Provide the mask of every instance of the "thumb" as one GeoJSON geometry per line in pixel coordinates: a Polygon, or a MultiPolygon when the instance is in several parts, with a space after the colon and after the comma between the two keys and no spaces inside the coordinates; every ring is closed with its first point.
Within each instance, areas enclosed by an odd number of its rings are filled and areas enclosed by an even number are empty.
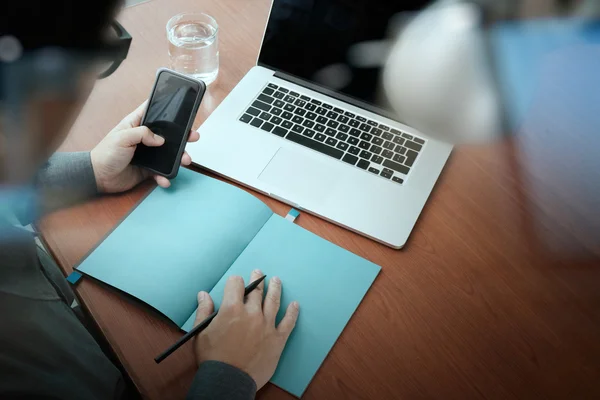
{"type": "Polygon", "coordinates": [[[202,291],[198,293],[198,306],[195,319],[194,326],[198,325],[201,322],[205,319],[211,314],[212,314],[214,309],[214,305],[212,300],[210,296],[207,292],[202,291]]]}
{"type": "Polygon", "coordinates": [[[122,146],[126,147],[130,147],[142,143],[147,146],[152,147],[157,147],[162,145],[166,140],[162,137],[153,133],[150,129],[144,126],[140,126],[133,128],[124,130],[120,132],[120,142],[122,146]]]}

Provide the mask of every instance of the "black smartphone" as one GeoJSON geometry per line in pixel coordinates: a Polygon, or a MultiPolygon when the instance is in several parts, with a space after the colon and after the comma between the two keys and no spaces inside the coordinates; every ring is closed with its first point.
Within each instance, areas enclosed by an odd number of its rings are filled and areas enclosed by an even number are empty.
{"type": "Polygon", "coordinates": [[[164,68],[158,70],[156,79],[147,108],[140,124],[148,127],[152,132],[163,137],[166,143],[159,147],[149,147],[138,143],[132,162],[134,164],[171,179],[177,176],[181,160],[193,122],[206,89],[206,85],[201,81],[193,79],[168,69],[164,68]]]}

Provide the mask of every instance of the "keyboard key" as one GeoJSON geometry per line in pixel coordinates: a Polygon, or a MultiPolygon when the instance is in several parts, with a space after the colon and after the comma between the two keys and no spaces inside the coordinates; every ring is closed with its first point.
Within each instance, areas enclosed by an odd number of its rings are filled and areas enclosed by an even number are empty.
{"type": "Polygon", "coordinates": [[[291,129],[293,125],[294,124],[290,121],[284,120],[281,124],[281,126],[287,129],[291,129]]]}
{"type": "Polygon", "coordinates": [[[375,136],[382,136],[380,135],[384,132],[380,129],[378,128],[374,128],[371,130],[371,134],[373,134],[375,136]]]}
{"type": "Polygon", "coordinates": [[[285,88],[281,87],[280,86],[279,90],[285,93],[289,93],[289,90],[285,88]]]}
{"type": "Polygon", "coordinates": [[[389,150],[393,150],[395,147],[395,146],[392,142],[386,141],[383,145],[384,148],[389,150]]]}
{"type": "MultiPolygon", "coordinates": [[[[297,134],[291,131],[286,138],[287,139],[322,153],[328,155],[337,159],[341,159],[344,153],[343,151],[331,147],[323,144],[319,142],[297,134]]],[[[318,134],[316,137],[318,141],[318,134]]]]}
{"type": "Polygon", "coordinates": [[[402,137],[406,138],[404,139],[412,140],[413,138],[413,136],[406,133],[402,133],[402,137]]]}
{"type": "Polygon", "coordinates": [[[308,112],[306,115],[306,118],[314,121],[318,117],[317,114],[316,114],[312,112],[308,112]]]}
{"type": "Polygon", "coordinates": [[[345,111],[339,108],[335,107],[334,108],[333,110],[337,113],[340,114],[338,113],[342,113],[345,111]]]}
{"type": "Polygon", "coordinates": [[[349,120],[349,118],[343,115],[341,115],[337,118],[338,122],[339,122],[344,124],[348,122],[349,120]]]}
{"type": "Polygon", "coordinates": [[[351,128],[347,125],[340,125],[338,128],[338,130],[344,133],[348,133],[350,129],[351,128]]]}
{"type": "Polygon", "coordinates": [[[257,99],[265,103],[270,104],[274,102],[275,100],[274,98],[263,94],[260,94],[257,99]]]}
{"type": "Polygon", "coordinates": [[[278,86],[272,83],[268,83],[270,84],[266,85],[270,88],[274,89],[278,89],[278,86]]]}
{"type": "Polygon", "coordinates": [[[321,105],[322,103],[322,102],[316,99],[312,99],[311,102],[312,103],[317,105],[321,105]]]}
{"type": "Polygon", "coordinates": [[[395,136],[393,139],[393,142],[400,145],[403,145],[405,141],[405,139],[403,139],[403,138],[399,136],[395,136]]]}
{"type": "Polygon", "coordinates": [[[361,141],[359,144],[359,147],[363,149],[367,150],[370,148],[371,144],[365,141],[361,141]]]}
{"type": "Polygon", "coordinates": [[[280,116],[283,111],[281,108],[279,108],[273,107],[270,111],[273,115],[280,116]]]}
{"type": "Polygon", "coordinates": [[[402,145],[397,145],[394,151],[397,153],[404,154],[407,150],[406,148],[401,146],[402,145]]]}
{"type": "Polygon", "coordinates": [[[368,170],[369,172],[379,175],[380,171],[381,170],[375,169],[377,168],[370,167],[368,170]]]}
{"type": "Polygon", "coordinates": [[[279,125],[283,121],[280,117],[274,116],[273,116],[270,121],[272,123],[275,125],[279,125]]]}
{"type": "Polygon", "coordinates": [[[360,157],[366,160],[370,160],[372,158],[373,154],[365,150],[364,150],[360,153],[360,157]]]}
{"type": "Polygon", "coordinates": [[[353,120],[350,120],[348,124],[352,127],[356,128],[360,126],[360,122],[355,119],[351,119],[353,120]]]}
{"type": "Polygon", "coordinates": [[[368,123],[366,124],[377,127],[378,125],[378,123],[374,121],[370,120],[366,122],[368,123]]]}
{"type": "Polygon", "coordinates": [[[260,118],[266,121],[267,121],[271,118],[271,114],[270,114],[266,112],[262,112],[260,115],[260,118]]]}
{"type": "Polygon", "coordinates": [[[401,135],[401,132],[400,131],[395,129],[391,129],[390,131],[394,134],[397,135],[401,135]]]}
{"type": "Polygon", "coordinates": [[[412,150],[408,150],[406,154],[406,158],[405,165],[411,168],[414,163],[418,154],[418,153],[412,150]]]}
{"type": "Polygon", "coordinates": [[[304,127],[301,126],[296,124],[296,125],[293,126],[292,131],[296,132],[297,133],[302,133],[304,131],[304,127]]]}
{"type": "Polygon", "coordinates": [[[308,119],[304,121],[302,125],[308,128],[313,128],[315,124],[314,121],[308,120],[308,119]]]}
{"type": "Polygon", "coordinates": [[[325,132],[326,135],[333,137],[337,134],[337,131],[333,129],[329,128],[327,128],[325,132]]]}
{"type": "Polygon", "coordinates": [[[355,114],[354,114],[350,112],[346,111],[345,110],[344,115],[350,118],[355,118],[355,114]]]}
{"type": "Polygon", "coordinates": [[[361,141],[358,138],[354,137],[349,137],[347,141],[351,144],[354,145],[359,145],[357,144],[361,141]]]}
{"type": "Polygon", "coordinates": [[[357,165],[358,167],[366,170],[369,167],[370,163],[369,161],[361,159],[358,163],[357,165]]]}
{"type": "Polygon", "coordinates": [[[346,154],[341,160],[352,165],[355,165],[359,158],[350,154],[346,154]]]}
{"type": "Polygon", "coordinates": [[[330,111],[327,113],[327,117],[335,120],[336,119],[338,118],[339,114],[336,113],[332,111],[330,111]]]}
{"type": "Polygon", "coordinates": [[[382,124],[379,124],[379,129],[386,131],[388,131],[391,129],[387,126],[382,124]]]}
{"type": "Polygon", "coordinates": [[[326,117],[322,116],[318,116],[316,120],[318,123],[325,124],[329,121],[328,120],[326,117]]]}
{"type": "Polygon", "coordinates": [[[370,140],[374,137],[370,134],[366,133],[362,133],[360,137],[362,139],[366,141],[372,141],[370,140]]]}
{"type": "Polygon", "coordinates": [[[402,178],[398,177],[394,177],[391,179],[395,182],[402,184],[404,182],[402,178]]]}
{"type": "Polygon", "coordinates": [[[288,132],[288,130],[278,126],[279,127],[275,127],[275,129],[271,132],[279,136],[284,137],[288,132]]]}
{"type": "Polygon", "coordinates": [[[279,100],[275,100],[275,102],[273,104],[274,107],[284,108],[285,107],[285,103],[283,101],[279,100]]]}
{"type": "Polygon", "coordinates": [[[315,111],[317,107],[316,105],[311,103],[307,103],[305,107],[307,110],[311,111],[315,111]]]}
{"type": "Polygon", "coordinates": [[[420,138],[414,137],[413,140],[415,142],[422,145],[423,144],[425,143],[425,140],[420,138]]]}
{"type": "Polygon", "coordinates": [[[299,107],[304,107],[306,105],[306,101],[299,99],[298,99],[294,102],[294,106],[295,105],[299,107]]]}
{"type": "Polygon", "coordinates": [[[248,114],[244,114],[240,117],[240,121],[244,122],[245,123],[249,123],[252,119],[253,118],[252,115],[248,114]]]}
{"type": "Polygon", "coordinates": [[[349,146],[348,143],[340,141],[335,147],[341,150],[347,150],[349,146]]]}
{"type": "Polygon", "coordinates": [[[375,154],[379,154],[381,153],[383,149],[379,146],[375,145],[372,145],[370,149],[370,151],[374,153],[375,154]]]}
{"type": "Polygon", "coordinates": [[[336,138],[340,140],[344,140],[345,141],[348,137],[348,135],[344,133],[339,132],[336,136],[336,138]]]}
{"type": "Polygon", "coordinates": [[[413,150],[418,151],[419,151],[422,149],[422,145],[419,144],[412,141],[406,141],[405,146],[406,147],[413,150]]]}
{"type": "Polygon", "coordinates": [[[393,161],[397,162],[401,164],[406,160],[406,157],[398,154],[397,154],[393,156],[393,161]]]}
{"type": "Polygon", "coordinates": [[[295,109],[295,107],[293,105],[289,104],[285,104],[284,109],[285,110],[289,112],[293,112],[295,109]]]}
{"type": "Polygon", "coordinates": [[[392,151],[388,150],[384,150],[382,153],[382,155],[383,157],[391,159],[394,155],[394,153],[392,151]]]}
{"type": "Polygon", "coordinates": [[[322,134],[318,133],[317,133],[315,137],[315,139],[321,142],[322,142],[328,137],[322,134]]]}
{"type": "Polygon", "coordinates": [[[266,95],[272,96],[275,91],[271,88],[265,88],[262,93],[266,95]]]}
{"type": "Polygon", "coordinates": [[[259,109],[252,107],[250,107],[247,111],[247,113],[251,115],[256,116],[260,115],[261,111],[259,109]]]}
{"type": "Polygon", "coordinates": [[[302,109],[298,107],[294,112],[296,114],[302,116],[303,116],[308,112],[304,109],[302,109]]]}
{"type": "Polygon", "coordinates": [[[348,152],[352,154],[357,155],[360,153],[360,149],[358,147],[352,146],[351,146],[348,151],[348,152]]]}
{"type": "Polygon", "coordinates": [[[303,133],[304,136],[310,137],[312,138],[315,134],[316,132],[315,131],[310,129],[306,129],[303,133]]]}
{"type": "Polygon", "coordinates": [[[328,104],[322,104],[322,107],[326,109],[330,110],[334,109],[332,108],[334,107],[328,104]]]}
{"type": "Polygon", "coordinates": [[[326,127],[324,125],[318,124],[313,128],[318,132],[322,132],[321,133],[325,131],[326,129],[326,127]]]}
{"type": "Polygon", "coordinates": [[[305,119],[299,116],[295,116],[292,118],[292,122],[296,123],[297,124],[301,124],[304,120],[305,119]]]}
{"type": "Polygon", "coordinates": [[[332,120],[331,120],[327,123],[327,127],[328,126],[332,128],[337,128],[339,126],[339,122],[332,120]]]}
{"type": "Polygon", "coordinates": [[[268,132],[269,132],[275,127],[272,123],[266,122],[261,126],[260,130],[261,129],[262,129],[268,132]]]}
{"type": "Polygon", "coordinates": [[[390,179],[393,175],[393,173],[391,172],[389,172],[385,170],[383,170],[380,174],[380,176],[385,177],[383,178],[390,179]]]}
{"type": "Polygon", "coordinates": [[[411,169],[403,165],[395,162],[388,159],[385,159],[383,163],[384,166],[389,168],[397,172],[398,172],[402,173],[406,175],[410,170],[411,169]]]}
{"type": "Polygon", "coordinates": [[[336,145],[338,141],[332,137],[326,139],[325,143],[331,146],[335,146],[336,145]]]}
{"type": "Polygon", "coordinates": [[[284,92],[278,91],[273,94],[273,97],[280,100],[284,98],[285,96],[284,92]]]}
{"type": "Polygon", "coordinates": [[[356,119],[361,122],[365,122],[367,121],[366,118],[360,116],[356,116],[356,119]]]}
{"type": "Polygon", "coordinates": [[[390,133],[386,132],[383,133],[383,138],[387,140],[393,140],[394,137],[395,136],[390,133]]]}
{"type": "Polygon", "coordinates": [[[355,128],[352,128],[349,133],[351,135],[357,137],[359,137],[361,133],[361,131],[355,128]]]}
{"type": "Polygon", "coordinates": [[[370,133],[371,127],[368,125],[363,123],[362,125],[361,123],[360,130],[368,133],[369,131],[370,133]]]}
{"type": "Polygon", "coordinates": [[[271,106],[267,104],[257,100],[258,101],[253,101],[255,102],[251,105],[254,107],[264,111],[269,111],[271,108],[271,106]]]}
{"type": "Polygon", "coordinates": [[[250,123],[250,125],[257,127],[260,127],[262,125],[263,121],[258,118],[255,117],[250,123]]]}
{"type": "Polygon", "coordinates": [[[300,94],[296,92],[292,91],[291,90],[289,94],[292,96],[297,97],[301,96],[300,95],[300,94]]]}
{"type": "Polygon", "coordinates": [[[283,99],[288,103],[293,103],[295,101],[295,97],[291,96],[292,95],[288,95],[283,99]]]}
{"type": "Polygon", "coordinates": [[[311,100],[310,97],[309,97],[305,95],[301,95],[300,98],[305,101],[307,102],[311,100]]]}
{"type": "Polygon", "coordinates": [[[384,141],[383,139],[376,137],[374,139],[373,137],[372,143],[379,146],[383,145],[384,141]]]}
{"type": "Polygon", "coordinates": [[[284,113],[283,111],[282,118],[285,120],[291,120],[292,117],[293,119],[293,114],[289,112],[285,111],[284,113]]]}
{"type": "Polygon", "coordinates": [[[371,160],[373,162],[377,164],[382,164],[384,160],[384,158],[378,155],[374,155],[371,160]]]}

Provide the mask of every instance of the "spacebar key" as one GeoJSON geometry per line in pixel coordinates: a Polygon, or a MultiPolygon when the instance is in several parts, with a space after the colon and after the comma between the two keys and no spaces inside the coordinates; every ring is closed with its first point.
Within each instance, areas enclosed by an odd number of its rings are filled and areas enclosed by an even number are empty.
{"type": "Polygon", "coordinates": [[[324,144],[293,132],[290,132],[285,138],[289,140],[307,147],[335,158],[337,159],[341,159],[344,153],[344,152],[324,144]]]}

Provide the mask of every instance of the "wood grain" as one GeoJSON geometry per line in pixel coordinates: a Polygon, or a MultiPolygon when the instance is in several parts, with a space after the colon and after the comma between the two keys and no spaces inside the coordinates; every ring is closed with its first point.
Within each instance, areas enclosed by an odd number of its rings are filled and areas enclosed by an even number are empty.
{"type": "MultiPolygon", "coordinates": [[[[520,135],[491,146],[465,147],[455,150],[404,250],[395,251],[312,216],[303,214],[297,222],[308,230],[382,266],[382,272],[305,393],[306,399],[600,399],[600,198],[599,135],[582,122],[578,110],[570,112],[558,101],[533,110],[520,135]]],[[[148,97],[156,69],[169,63],[164,27],[170,16],[183,11],[209,12],[220,23],[221,67],[219,78],[208,90],[195,126],[203,122],[248,70],[254,65],[268,12],[269,0],[155,0],[125,10],[119,19],[135,38],[128,58],[115,75],[99,83],[61,150],[89,150],[123,117],[148,97]]],[[[183,399],[196,368],[189,344],[157,367],[152,358],[177,339],[180,333],[163,319],[112,291],[89,281],[83,281],[77,291],[145,399],[183,399]]],[[[148,183],[122,195],[106,196],[80,206],[51,214],[39,224],[43,238],[66,273],[109,231],[152,186],[148,183]]],[[[271,384],[258,393],[258,399],[280,399],[293,397],[271,384]]],[[[281,216],[287,213],[289,207],[253,192],[281,216]]]]}

